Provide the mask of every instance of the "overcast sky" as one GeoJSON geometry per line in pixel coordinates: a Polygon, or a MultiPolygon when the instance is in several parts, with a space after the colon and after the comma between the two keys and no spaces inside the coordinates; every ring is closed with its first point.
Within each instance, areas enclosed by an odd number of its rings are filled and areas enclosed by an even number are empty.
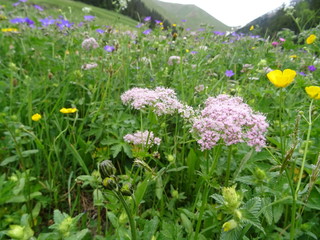
{"type": "Polygon", "coordinates": [[[214,17],[225,24],[229,26],[243,26],[262,15],[279,7],[284,3],[288,4],[291,0],[160,0],[166,2],[178,3],[183,4],[192,4],[196,5],[201,8],[214,17]]]}

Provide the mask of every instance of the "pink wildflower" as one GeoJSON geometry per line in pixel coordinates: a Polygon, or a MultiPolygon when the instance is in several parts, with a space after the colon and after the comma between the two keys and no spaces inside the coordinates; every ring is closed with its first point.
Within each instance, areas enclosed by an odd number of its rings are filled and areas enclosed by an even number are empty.
{"type": "Polygon", "coordinates": [[[153,90],[145,88],[133,88],[127,91],[121,95],[121,99],[124,105],[129,105],[135,109],[140,110],[145,108],[150,107],[156,115],[160,116],[166,114],[174,114],[177,110],[181,114],[187,118],[192,115],[193,109],[190,107],[181,103],[177,98],[176,93],[171,89],[162,87],[158,87],[153,90]]]}
{"type": "Polygon", "coordinates": [[[95,68],[99,65],[96,63],[90,63],[82,65],[81,69],[86,70],[93,69],[91,68],[95,68]]]}
{"type": "Polygon", "coordinates": [[[145,132],[138,131],[133,134],[128,134],[124,136],[124,140],[129,143],[131,143],[134,145],[139,145],[151,147],[154,145],[160,145],[161,139],[157,137],[154,137],[154,135],[152,131],[149,132],[148,130],[144,131],[145,132]]]}
{"type": "Polygon", "coordinates": [[[91,37],[92,38],[89,38],[85,39],[82,43],[82,48],[86,49],[87,50],[94,49],[99,47],[99,45],[95,39],[91,37]]]}
{"type": "Polygon", "coordinates": [[[250,146],[255,146],[256,151],[260,151],[266,144],[264,135],[269,125],[266,121],[266,117],[260,114],[255,114],[249,106],[243,102],[242,98],[238,97],[231,97],[227,95],[219,95],[217,98],[209,97],[206,102],[206,107],[201,112],[200,116],[193,121],[193,126],[191,131],[196,133],[199,137],[198,143],[200,144],[202,150],[210,149],[216,145],[219,140],[223,140],[226,146],[242,142],[246,142],[250,146]]]}

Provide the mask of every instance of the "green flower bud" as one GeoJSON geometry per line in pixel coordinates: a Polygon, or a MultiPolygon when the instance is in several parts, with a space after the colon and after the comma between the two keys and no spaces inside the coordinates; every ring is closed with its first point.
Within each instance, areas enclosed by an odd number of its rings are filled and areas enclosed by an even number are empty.
{"type": "Polygon", "coordinates": [[[262,181],[266,178],[266,174],[262,169],[258,168],[255,170],[255,174],[256,178],[260,181],[262,181]]]}
{"type": "Polygon", "coordinates": [[[70,234],[71,229],[73,221],[73,219],[69,216],[70,217],[66,217],[60,224],[58,228],[58,231],[65,237],[69,236],[70,234]]]}
{"type": "Polygon", "coordinates": [[[225,202],[226,208],[227,206],[230,210],[234,210],[236,209],[240,206],[241,202],[241,196],[236,192],[235,187],[236,186],[231,186],[233,187],[224,187],[222,190],[222,194],[225,202]]]}
{"type": "Polygon", "coordinates": [[[128,182],[125,182],[122,186],[120,190],[123,195],[126,196],[131,196],[132,194],[132,184],[128,182]]]}
{"type": "Polygon", "coordinates": [[[234,215],[235,217],[238,221],[242,219],[242,214],[240,210],[236,209],[234,212],[234,215]]]}
{"type": "Polygon", "coordinates": [[[101,176],[103,179],[114,175],[116,174],[116,169],[113,164],[112,161],[108,160],[105,160],[100,163],[99,168],[101,176]]]}
{"type": "Polygon", "coordinates": [[[23,227],[19,225],[10,225],[10,230],[8,230],[6,234],[10,237],[14,239],[23,239],[24,235],[24,227],[23,227]]]}
{"type": "Polygon", "coordinates": [[[172,190],[171,193],[172,197],[177,199],[179,196],[179,192],[176,190],[172,190]]]}
{"type": "Polygon", "coordinates": [[[112,177],[108,177],[104,179],[102,183],[105,188],[109,190],[116,190],[117,188],[117,184],[114,178],[112,177]]]}
{"type": "Polygon", "coordinates": [[[227,232],[237,227],[238,226],[237,222],[233,219],[229,221],[224,223],[222,227],[224,232],[227,232]]]}
{"type": "Polygon", "coordinates": [[[170,162],[174,162],[175,161],[175,157],[174,156],[170,154],[170,155],[167,156],[167,160],[170,162]]]}

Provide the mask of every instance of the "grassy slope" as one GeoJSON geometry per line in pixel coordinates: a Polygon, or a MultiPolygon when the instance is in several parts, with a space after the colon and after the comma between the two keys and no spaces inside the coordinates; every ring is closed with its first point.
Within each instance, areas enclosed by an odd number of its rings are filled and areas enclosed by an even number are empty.
{"type": "MultiPolygon", "coordinates": [[[[52,10],[52,16],[56,17],[64,13],[67,17],[72,16],[71,21],[83,21],[83,15],[92,15],[96,16],[95,22],[99,25],[116,25],[120,26],[123,25],[133,27],[138,24],[136,21],[130,18],[112,11],[110,11],[79,2],[68,0],[29,0],[26,4],[33,4],[31,3],[37,4],[45,8],[46,12],[52,10]],[[93,10],[89,13],[82,12],[82,7],[89,7],[93,10]],[[59,9],[63,10],[61,12],[57,11],[59,9]]],[[[0,4],[9,5],[18,1],[8,0],[0,0],[0,4]]]]}
{"type": "Polygon", "coordinates": [[[190,28],[195,29],[199,28],[201,24],[213,25],[215,30],[222,31],[227,31],[231,28],[224,24],[210,15],[203,10],[194,5],[186,4],[180,4],[163,2],[156,0],[142,0],[148,7],[157,11],[163,16],[173,23],[180,23],[182,19],[188,20],[186,21],[185,26],[190,28]]]}

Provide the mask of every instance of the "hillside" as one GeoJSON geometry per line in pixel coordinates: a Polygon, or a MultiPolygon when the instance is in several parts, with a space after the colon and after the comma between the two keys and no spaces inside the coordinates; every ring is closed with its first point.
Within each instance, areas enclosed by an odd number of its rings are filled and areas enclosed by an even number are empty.
{"type": "Polygon", "coordinates": [[[229,27],[213,17],[206,12],[200,8],[194,5],[188,4],[182,4],[162,2],[157,0],[142,0],[146,6],[157,11],[158,12],[172,23],[181,23],[181,20],[187,20],[183,24],[186,28],[190,28],[194,30],[198,29],[202,24],[206,24],[214,27],[215,30],[220,31],[226,31],[231,29],[229,27]]]}
{"type": "MultiPolygon", "coordinates": [[[[130,18],[121,14],[101,8],[95,7],[81,2],[77,2],[69,0],[53,0],[55,1],[47,0],[30,0],[26,3],[30,5],[37,4],[44,8],[45,11],[50,13],[53,17],[57,17],[62,14],[67,16],[72,21],[83,21],[83,15],[92,15],[96,17],[95,20],[96,25],[114,25],[126,27],[132,27],[136,26],[137,22],[130,18]],[[84,13],[81,9],[85,7],[89,7],[93,10],[89,13],[84,13]]],[[[0,0],[0,4],[9,6],[18,1],[14,0],[0,0]]]]}

